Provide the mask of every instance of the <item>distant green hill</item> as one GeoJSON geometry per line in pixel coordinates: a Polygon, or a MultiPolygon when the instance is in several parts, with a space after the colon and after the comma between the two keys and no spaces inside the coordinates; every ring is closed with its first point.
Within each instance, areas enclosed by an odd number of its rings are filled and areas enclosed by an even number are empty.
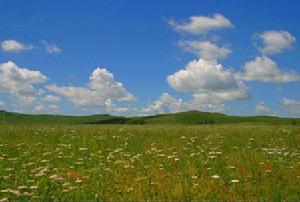
{"type": "Polygon", "coordinates": [[[279,124],[287,124],[300,125],[300,118],[283,118],[271,116],[231,116],[219,113],[202,112],[196,111],[188,111],[186,112],[182,112],[169,114],[165,114],[150,116],[144,118],[146,124],[185,124],[189,125],[206,124],[223,124],[246,123],[253,123],[260,124],[258,123],[279,124]]]}
{"type": "Polygon", "coordinates": [[[24,114],[2,111],[0,109],[0,123],[3,124],[63,124],[67,125],[78,124],[158,124],[191,125],[214,124],[230,124],[241,123],[248,124],[246,123],[257,124],[279,124],[300,125],[300,118],[284,118],[269,116],[231,116],[219,113],[215,113],[194,111],[181,112],[177,113],[162,114],[150,116],[130,117],[113,116],[106,114],[99,115],[79,116],[48,115],[42,115],[24,114]]]}
{"type": "Polygon", "coordinates": [[[100,115],[78,116],[73,116],[51,115],[44,115],[28,114],[24,114],[2,111],[0,109],[0,123],[3,124],[67,124],[85,124],[96,123],[100,121],[110,120],[112,121],[118,117],[116,117],[106,114],[100,115]]]}

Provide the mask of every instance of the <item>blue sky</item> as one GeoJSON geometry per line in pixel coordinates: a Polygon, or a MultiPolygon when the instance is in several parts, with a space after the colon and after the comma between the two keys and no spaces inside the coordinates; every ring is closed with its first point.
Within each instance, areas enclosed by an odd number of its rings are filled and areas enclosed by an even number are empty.
{"type": "Polygon", "coordinates": [[[1,45],[0,58],[0,107],[7,110],[29,113],[88,114],[97,113],[105,113],[131,115],[136,114],[150,114],[191,110],[215,111],[238,115],[250,115],[261,114],[300,117],[300,53],[299,44],[300,4],[297,0],[286,3],[279,1],[222,1],[218,0],[188,1],[92,1],[21,1],[1,0],[0,5],[0,41],[1,45]]]}

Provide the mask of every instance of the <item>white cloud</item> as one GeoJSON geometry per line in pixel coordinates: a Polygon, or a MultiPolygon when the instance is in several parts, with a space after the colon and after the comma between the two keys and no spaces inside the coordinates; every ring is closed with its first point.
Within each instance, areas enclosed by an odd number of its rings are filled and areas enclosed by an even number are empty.
{"type": "Polygon", "coordinates": [[[26,112],[33,110],[34,111],[38,111],[42,107],[38,107],[44,100],[39,98],[44,94],[43,89],[36,89],[35,85],[43,83],[47,81],[47,77],[38,71],[33,71],[26,68],[19,67],[13,62],[10,61],[5,63],[0,64],[0,93],[6,93],[13,97],[17,103],[12,103],[16,108],[13,110],[21,112],[27,111],[26,112]]]}
{"type": "Polygon", "coordinates": [[[236,80],[233,72],[229,70],[224,69],[222,65],[215,62],[217,61],[208,61],[201,59],[191,61],[184,69],[180,70],[172,75],[168,76],[167,80],[170,86],[177,91],[182,92],[191,92],[195,94],[200,93],[208,93],[215,97],[219,99],[226,100],[239,99],[248,98],[249,96],[247,91],[247,87],[240,81],[236,80]]]}
{"type": "Polygon", "coordinates": [[[192,16],[189,18],[189,22],[179,23],[173,20],[168,21],[171,26],[177,31],[182,32],[186,32],[192,34],[196,34],[194,35],[210,32],[210,31],[225,28],[229,28],[233,26],[232,24],[227,18],[220,14],[217,13],[210,17],[204,16],[192,16]]]}
{"type": "Polygon", "coordinates": [[[182,40],[184,41],[179,41],[179,46],[183,48],[186,51],[194,54],[197,56],[206,60],[212,60],[217,59],[215,60],[226,58],[232,51],[228,48],[224,47],[220,47],[216,44],[209,41],[186,41],[182,40]]]}
{"type": "Polygon", "coordinates": [[[255,107],[255,113],[261,115],[268,115],[272,114],[272,110],[266,106],[263,102],[258,103],[255,107]]]}
{"type": "Polygon", "coordinates": [[[142,109],[142,112],[154,114],[158,113],[177,112],[184,111],[188,109],[188,105],[181,100],[182,99],[177,99],[171,96],[167,93],[163,93],[158,99],[146,107],[142,109]]]}
{"type": "Polygon", "coordinates": [[[283,98],[282,103],[282,105],[285,111],[287,111],[289,114],[300,115],[300,100],[296,100],[285,98],[283,98]]]}
{"type": "Polygon", "coordinates": [[[199,94],[194,94],[192,99],[187,101],[183,101],[182,99],[178,99],[173,97],[167,93],[163,93],[159,98],[149,105],[141,110],[144,113],[153,114],[166,113],[183,112],[181,111],[196,110],[210,112],[224,112],[226,108],[227,107],[223,104],[215,100],[211,95],[203,93],[199,94]]]}
{"type": "Polygon", "coordinates": [[[296,81],[300,81],[300,75],[292,71],[281,71],[278,67],[276,63],[266,56],[261,56],[263,57],[256,57],[255,61],[250,61],[245,64],[244,67],[244,73],[240,74],[237,75],[237,77],[243,80],[252,81],[273,82],[280,83],[296,81]]]}
{"type": "Polygon", "coordinates": [[[102,97],[109,98],[115,98],[119,100],[126,101],[131,101],[135,99],[133,95],[127,92],[122,83],[115,81],[112,73],[111,73],[104,68],[99,68],[99,67],[95,69],[90,77],[90,82],[89,87],[94,90],[98,92],[101,92],[102,97]]]}
{"type": "Polygon", "coordinates": [[[23,44],[20,42],[13,40],[4,40],[6,41],[2,41],[1,45],[1,49],[6,52],[16,52],[28,50],[32,50],[34,48],[33,45],[27,45],[23,44]]]}
{"type": "Polygon", "coordinates": [[[272,30],[270,31],[266,31],[258,35],[257,36],[258,39],[262,40],[262,45],[257,47],[259,48],[258,49],[264,54],[270,55],[282,52],[284,50],[291,49],[296,40],[296,38],[286,31],[276,31],[272,30]]]}
{"type": "Polygon", "coordinates": [[[226,111],[227,107],[226,105],[222,103],[222,102],[226,100],[226,99],[221,98],[216,95],[208,93],[196,93],[198,94],[194,94],[192,99],[189,104],[189,110],[196,110],[208,112],[218,112],[223,113],[226,111]]]}
{"type": "Polygon", "coordinates": [[[46,52],[50,54],[53,54],[60,53],[62,50],[57,46],[53,43],[49,43],[43,40],[42,43],[45,47],[46,48],[46,52]]]}
{"type": "Polygon", "coordinates": [[[55,103],[56,102],[60,102],[61,98],[60,100],[60,97],[52,95],[47,95],[42,99],[47,102],[51,102],[55,103]]]}
{"type": "Polygon", "coordinates": [[[110,107],[117,108],[112,102],[113,100],[120,101],[132,101],[136,98],[133,95],[127,92],[122,83],[115,81],[112,74],[105,69],[100,68],[96,68],[90,77],[90,82],[88,87],[77,87],[71,86],[63,87],[59,87],[54,84],[47,86],[47,89],[51,91],[62,95],[69,99],[78,108],[89,110],[93,109],[102,108],[113,109],[110,107]]]}
{"type": "Polygon", "coordinates": [[[45,106],[43,105],[38,105],[34,107],[34,112],[39,113],[41,113],[45,111],[45,106]]]}
{"type": "Polygon", "coordinates": [[[125,107],[119,107],[115,105],[111,99],[107,99],[105,102],[105,106],[107,111],[111,113],[121,113],[129,111],[129,109],[125,107]]]}
{"type": "Polygon", "coordinates": [[[26,68],[21,68],[19,67],[14,63],[10,61],[5,63],[0,64],[0,92],[5,92],[11,94],[11,95],[16,97],[21,103],[26,104],[30,104],[34,102],[36,98],[35,97],[38,93],[38,92],[34,87],[33,85],[45,82],[48,78],[42,74],[38,71],[32,71],[26,68]]]}
{"type": "Polygon", "coordinates": [[[5,109],[5,105],[3,101],[0,101],[0,110],[4,110],[5,109]]]}
{"type": "Polygon", "coordinates": [[[37,113],[52,114],[57,114],[60,110],[60,109],[57,105],[53,104],[49,105],[39,104],[37,105],[33,108],[33,112],[37,113]]]}

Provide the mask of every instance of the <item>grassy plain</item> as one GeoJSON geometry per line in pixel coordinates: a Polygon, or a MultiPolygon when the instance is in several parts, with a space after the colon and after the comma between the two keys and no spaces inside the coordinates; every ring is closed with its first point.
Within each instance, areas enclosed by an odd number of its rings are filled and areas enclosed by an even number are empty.
{"type": "Polygon", "coordinates": [[[264,200],[273,201],[288,200],[292,201],[300,200],[300,127],[289,125],[272,125],[232,124],[228,125],[202,125],[198,126],[170,125],[75,125],[71,126],[47,125],[0,125],[0,199],[17,200],[90,200],[123,201],[134,200],[253,200],[264,200]]]}

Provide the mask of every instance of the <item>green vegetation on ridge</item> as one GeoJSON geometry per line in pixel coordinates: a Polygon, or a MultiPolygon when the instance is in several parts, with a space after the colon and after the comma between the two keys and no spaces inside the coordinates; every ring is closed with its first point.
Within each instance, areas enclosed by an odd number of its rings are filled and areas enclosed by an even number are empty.
{"type": "Polygon", "coordinates": [[[191,125],[214,124],[232,124],[236,123],[277,124],[300,125],[300,118],[285,118],[269,116],[231,116],[219,113],[192,111],[165,114],[161,114],[150,116],[125,117],[119,116],[113,116],[106,114],[93,115],[85,116],[74,116],[52,115],[44,115],[22,114],[3,111],[0,111],[0,123],[3,124],[63,124],[67,125],[80,124],[174,124],[191,125]]]}

